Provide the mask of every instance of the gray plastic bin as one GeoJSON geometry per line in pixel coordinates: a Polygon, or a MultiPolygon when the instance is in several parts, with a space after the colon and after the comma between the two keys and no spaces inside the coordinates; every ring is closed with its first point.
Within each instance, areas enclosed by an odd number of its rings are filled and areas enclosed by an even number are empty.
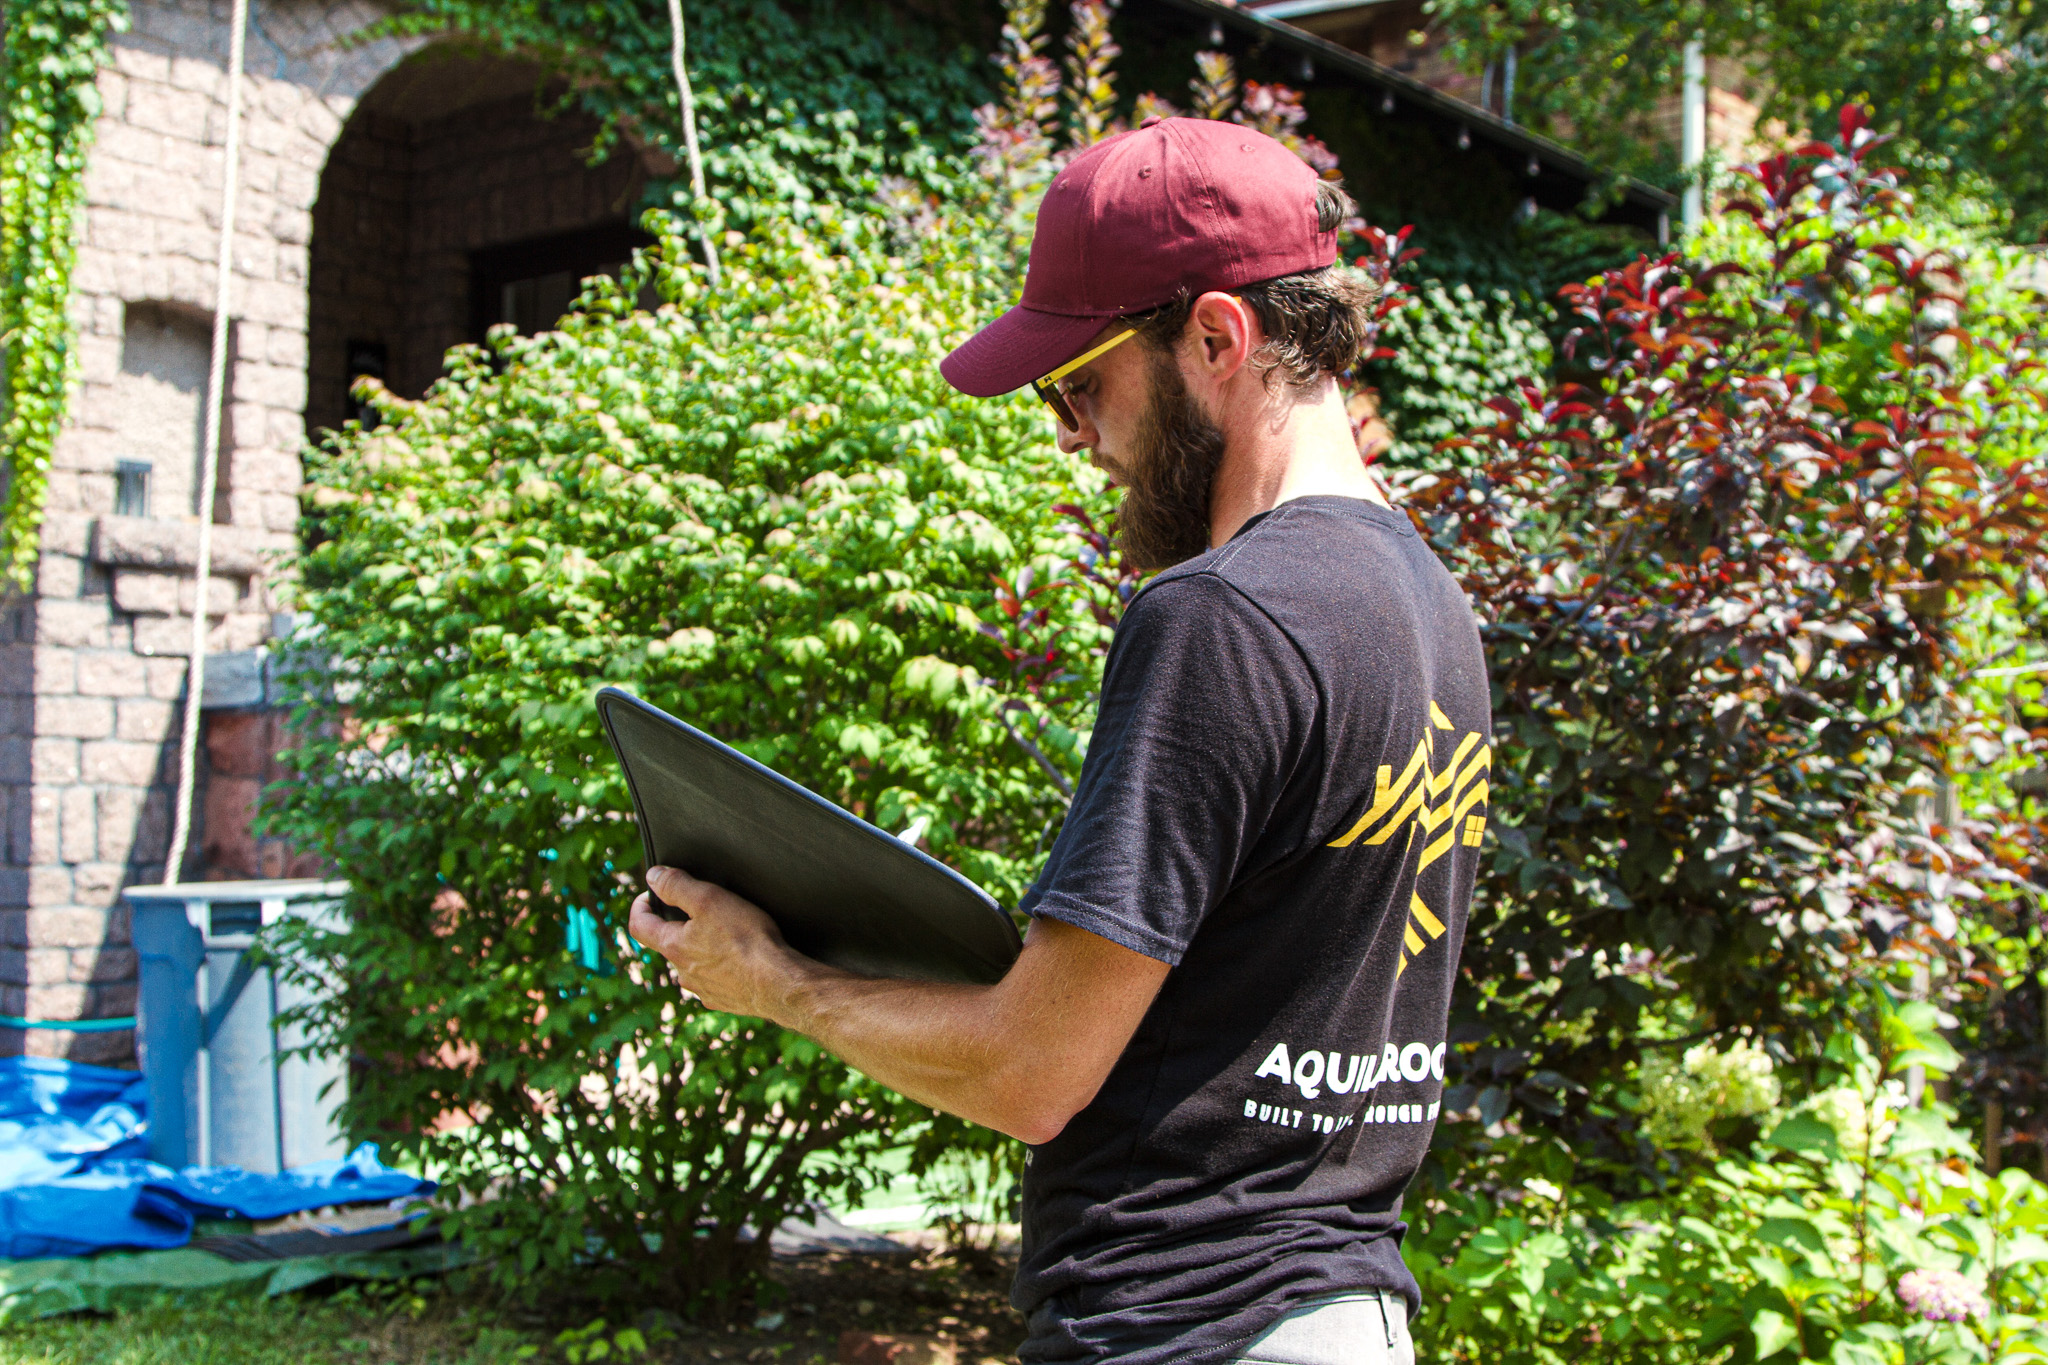
{"type": "Polygon", "coordinates": [[[168,1165],[231,1165],[266,1173],[346,1155],[346,1142],[333,1117],[346,1092],[346,1065],[340,1057],[278,1057],[303,1040],[276,1025],[276,1015],[308,998],[304,989],[275,979],[268,969],[255,966],[248,952],[260,927],[289,915],[332,923],[338,919],[346,881],[302,880],[194,882],[129,888],[123,894],[131,906],[140,980],[137,1038],[148,1090],[150,1158],[168,1165]]]}

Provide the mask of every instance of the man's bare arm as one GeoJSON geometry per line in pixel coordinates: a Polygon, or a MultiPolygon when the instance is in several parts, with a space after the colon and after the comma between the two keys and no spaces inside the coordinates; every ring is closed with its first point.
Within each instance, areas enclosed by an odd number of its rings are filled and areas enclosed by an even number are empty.
{"type": "Polygon", "coordinates": [[[813,1038],[843,1060],[908,1097],[1035,1144],[1051,1140],[1096,1094],[1155,997],[1168,965],[1056,920],[1034,921],[1020,957],[1000,983],[986,986],[869,979],[827,967],[790,950],[765,914],[744,899],[673,869],[655,868],[648,880],[664,901],[691,916],[687,922],[667,922],[652,914],[645,897],[634,903],[632,936],[670,960],[683,987],[714,1009],[763,1017],[813,1038]]]}

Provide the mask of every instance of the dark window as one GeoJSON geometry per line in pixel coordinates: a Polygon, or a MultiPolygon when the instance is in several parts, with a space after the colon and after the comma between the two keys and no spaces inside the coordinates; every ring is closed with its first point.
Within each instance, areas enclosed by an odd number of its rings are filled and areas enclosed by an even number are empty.
{"type": "Polygon", "coordinates": [[[258,933],[262,926],[262,903],[255,901],[242,902],[215,902],[210,905],[208,933],[219,936],[258,933]]]}
{"type": "Polygon", "coordinates": [[[115,513],[122,516],[149,517],[151,463],[145,461],[121,460],[116,465],[115,513]]]}
{"type": "Polygon", "coordinates": [[[343,410],[346,419],[358,421],[365,430],[373,429],[382,423],[381,415],[373,405],[359,400],[353,394],[354,385],[359,378],[368,377],[383,381],[388,375],[388,348],[383,342],[352,340],[346,346],[345,381],[343,395],[343,410]]]}
{"type": "Polygon", "coordinates": [[[653,244],[653,238],[624,221],[482,250],[471,253],[473,339],[480,341],[491,326],[509,322],[522,334],[531,335],[553,327],[581,291],[583,280],[601,274],[617,277],[636,250],[653,244]]]}

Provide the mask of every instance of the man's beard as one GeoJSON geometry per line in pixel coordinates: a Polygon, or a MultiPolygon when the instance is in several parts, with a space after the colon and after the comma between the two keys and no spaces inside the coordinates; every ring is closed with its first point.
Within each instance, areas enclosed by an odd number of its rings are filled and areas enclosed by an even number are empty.
{"type": "Polygon", "coordinates": [[[1136,434],[1118,518],[1118,540],[1125,563],[1145,573],[1168,568],[1209,549],[1211,493],[1225,451],[1225,433],[1201,411],[1189,393],[1171,352],[1152,356],[1152,395],[1136,434]]]}

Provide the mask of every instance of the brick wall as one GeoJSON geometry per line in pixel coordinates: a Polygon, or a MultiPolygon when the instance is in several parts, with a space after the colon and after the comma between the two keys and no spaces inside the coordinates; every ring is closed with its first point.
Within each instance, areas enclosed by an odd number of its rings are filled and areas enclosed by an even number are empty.
{"type": "MultiPolygon", "coordinates": [[[[409,50],[393,41],[344,46],[338,40],[378,16],[373,4],[268,0],[250,40],[235,264],[237,282],[214,569],[202,606],[194,587],[196,419],[204,381],[193,348],[210,332],[225,121],[228,6],[191,0],[137,0],[98,83],[104,106],[84,183],[85,207],[73,302],[81,373],[71,423],[57,444],[35,594],[0,609],[0,805],[7,833],[0,854],[0,1013],[45,1020],[125,1015],[134,1011],[134,964],[121,888],[162,879],[193,612],[206,611],[212,650],[249,649],[267,638],[295,545],[305,400],[308,247],[321,168],[359,94],[409,50]],[[139,457],[155,466],[149,517],[114,516],[117,465],[139,457]]],[[[0,1049],[121,1062],[133,1057],[130,1034],[0,1030],[0,1049]]]]}
{"type": "MultiPolygon", "coordinates": [[[[346,341],[379,340],[390,346],[394,387],[416,394],[433,379],[445,347],[471,338],[470,252],[628,217],[647,173],[631,156],[587,167],[588,121],[537,117],[534,68],[452,51],[404,61],[419,43],[344,41],[382,14],[374,0],[264,0],[249,36],[230,357],[211,578],[196,588],[198,438],[214,291],[230,13],[228,0],[137,0],[98,83],[104,106],[88,168],[74,303],[81,374],[71,422],[56,447],[36,590],[0,606],[0,1013],[44,1021],[132,1014],[135,969],[121,889],[164,879],[193,616],[205,612],[209,652],[255,650],[277,633],[294,558],[307,424],[334,425],[342,415],[346,341]],[[138,460],[152,466],[146,515],[116,514],[120,465],[138,460]]],[[[300,876],[313,869],[249,831],[260,787],[277,777],[282,717],[261,710],[207,716],[200,809],[184,877],[300,876]]],[[[133,1059],[131,1034],[0,1029],[0,1048],[121,1063],[133,1059]]]]}
{"type": "Polygon", "coordinates": [[[259,837],[253,827],[264,789],[290,776],[277,755],[290,745],[287,711],[273,710],[213,710],[203,718],[202,797],[195,824],[201,880],[312,877],[325,872],[318,859],[272,837],[259,837]]]}
{"type": "Polygon", "coordinates": [[[416,392],[439,373],[440,356],[450,346],[473,339],[469,260],[472,251],[628,220],[637,210],[646,175],[631,156],[612,157],[594,168],[585,164],[585,152],[598,132],[594,122],[572,114],[544,122],[534,117],[534,97],[525,94],[421,125],[415,134],[408,267],[409,324],[414,331],[401,380],[416,392]]]}

